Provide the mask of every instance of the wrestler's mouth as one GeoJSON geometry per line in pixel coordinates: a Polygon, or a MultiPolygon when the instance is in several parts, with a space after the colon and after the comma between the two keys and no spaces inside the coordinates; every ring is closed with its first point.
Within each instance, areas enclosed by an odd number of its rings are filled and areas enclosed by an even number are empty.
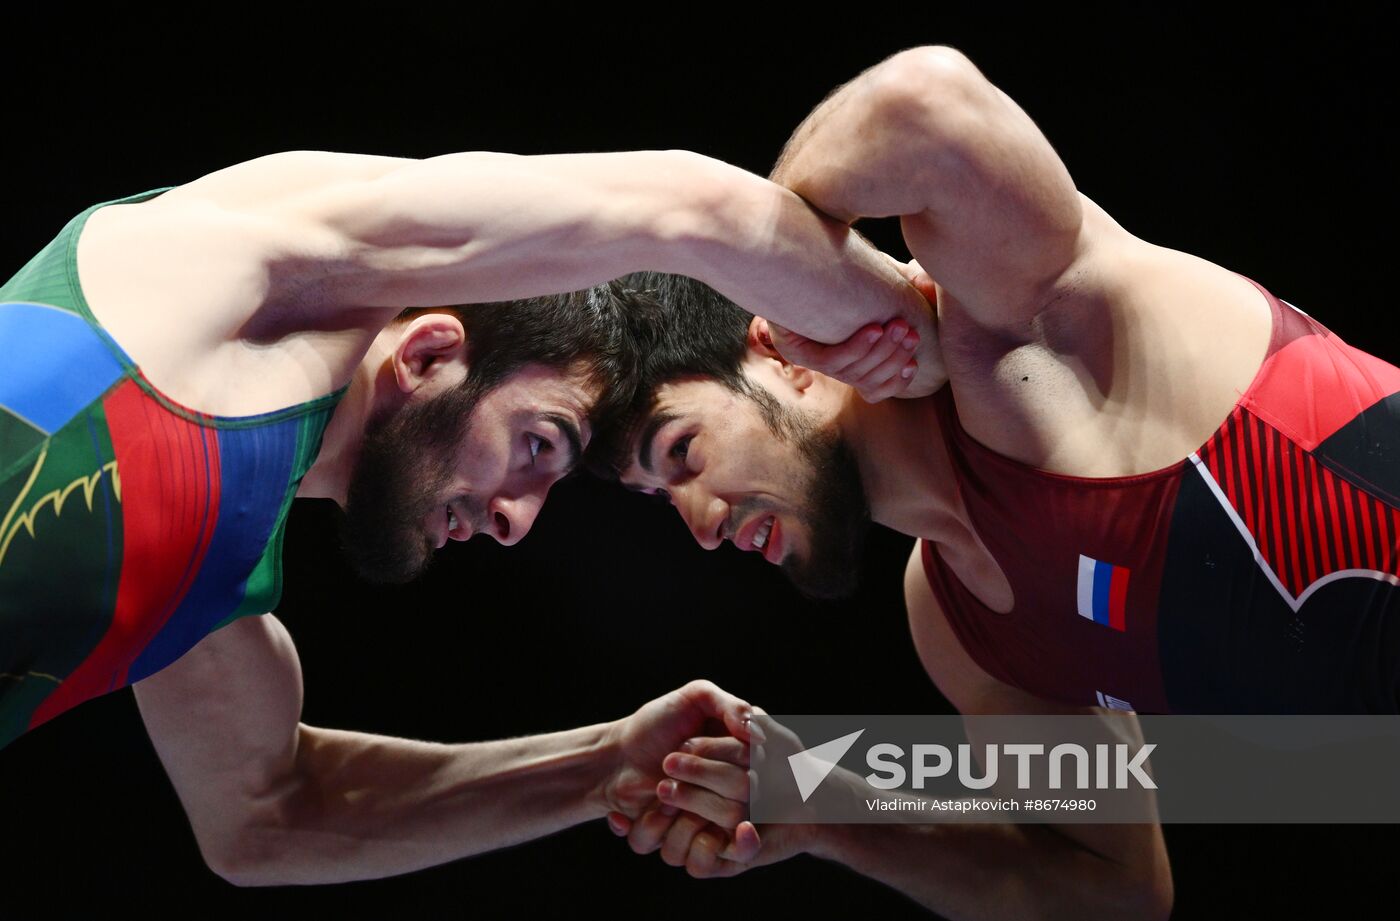
{"type": "Polygon", "coordinates": [[[733,538],[736,546],[743,550],[760,552],[769,563],[777,563],[781,560],[782,548],[782,529],[776,515],[764,515],[753,519],[740,528],[733,538]]]}
{"type": "Polygon", "coordinates": [[[459,516],[457,507],[452,503],[448,503],[441,508],[441,515],[437,518],[436,539],[436,547],[440,549],[450,540],[464,541],[470,538],[473,532],[470,524],[466,523],[465,516],[459,516]]]}
{"type": "Polygon", "coordinates": [[[465,514],[459,514],[460,506],[453,503],[448,503],[447,510],[448,537],[453,540],[464,541],[470,538],[474,532],[473,528],[465,514]]]}

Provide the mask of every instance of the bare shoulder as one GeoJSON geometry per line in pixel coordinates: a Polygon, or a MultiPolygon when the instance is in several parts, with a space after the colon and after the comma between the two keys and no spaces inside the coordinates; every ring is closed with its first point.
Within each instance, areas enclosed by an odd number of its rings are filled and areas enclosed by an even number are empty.
{"type": "Polygon", "coordinates": [[[1200,446],[1228,415],[1262,363],[1272,328],[1272,313],[1262,293],[1244,277],[1200,257],[1144,241],[1121,228],[1101,207],[1084,197],[1085,227],[1078,256],[1050,289],[1044,305],[1017,335],[979,328],[952,309],[943,340],[962,424],[973,436],[995,450],[1038,468],[1080,476],[1119,476],[1147,472],[1175,463],[1200,446]]]}
{"type": "Polygon", "coordinates": [[[212,173],[143,202],[107,206],[92,214],[84,228],[76,248],[79,283],[95,316],[156,386],[180,403],[217,415],[242,415],[276,409],[320,396],[342,385],[358,359],[357,348],[368,341],[353,317],[326,309],[320,287],[337,262],[339,240],[312,221],[297,219],[296,199],[384,173],[400,160],[305,151],[265,157],[212,173]]]}

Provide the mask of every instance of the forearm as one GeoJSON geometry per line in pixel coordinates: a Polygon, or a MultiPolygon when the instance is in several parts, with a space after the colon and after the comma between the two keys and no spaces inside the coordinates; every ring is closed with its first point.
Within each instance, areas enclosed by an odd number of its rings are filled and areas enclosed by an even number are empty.
{"type": "Polygon", "coordinates": [[[342,240],[349,267],[336,270],[337,297],[365,305],[412,304],[427,306],[503,300],[588,287],[634,271],[658,271],[697,277],[749,310],[819,341],[841,342],[863,325],[903,317],[921,328],[931,321],[926,303],[888,260],[846,226],[820,213],[792,192],[736,167],[684,150],[531,157],[471,152],[408,162],[371,180],[341,183],[307,208],[342,240]]]}
{"type": "Polygon", "coordinates": [[[1092,852],[1046,826],[991,823],[938,823],[919,825],[826,825],[818,827],[810,850],[814,855],[834,860],[890,886],[953,921],[1024,919],[1119,919],[1141,921],[1167,918],[1171,904],[1171,885],[1150,873],[1137,872],[1092,852]]]}
{"type": "Polygon", "coordinates": [[[608,723],[555,733],[493,742],[447,745],[301,726],[293,773],[272,791],[268,800],[244,811],[245,820],[208,855],[223,876],[241,885],[330,883],[400,874],[533,839],[606,814],[608,808],[601,791],[617,755],[608,723]]]}
{"type": "Polygon", "coordinates": [[[700,207],[706,217],[697,223],[700,231],[687,238],[670,258],[680,260],[671,270],[703,281],[746,309],[812,339],[830,343],[841,342],[867,324],[902,318],[931,338],[932,310],[894,265],[850,227],[823,214],[792,191],[732,167],[714,162],[714,176],[707,181],[714,194],[700,207]]]}

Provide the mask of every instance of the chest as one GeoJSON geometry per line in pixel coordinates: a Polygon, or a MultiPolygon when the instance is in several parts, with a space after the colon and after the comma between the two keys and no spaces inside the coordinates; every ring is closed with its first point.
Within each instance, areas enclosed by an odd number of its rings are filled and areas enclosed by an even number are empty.
{"type": "Polygon", "coordinates": [[[1178,485],[1174,477],[1155,477],[1108,487],[1065,479],[1024,489],[975,460],[959,471],[969,518],[991,567],[980,566],[958,547],[925,545],[924,567],[963,649],[992,677],[1037,696],[1077,706],[1105,706],[1098,694],[1153,711],[1166,707],[1158,663],[1159,601],[1178,485]],[[1010,603],[994,605],[999,584],[1010,597],[1010,603]]]}

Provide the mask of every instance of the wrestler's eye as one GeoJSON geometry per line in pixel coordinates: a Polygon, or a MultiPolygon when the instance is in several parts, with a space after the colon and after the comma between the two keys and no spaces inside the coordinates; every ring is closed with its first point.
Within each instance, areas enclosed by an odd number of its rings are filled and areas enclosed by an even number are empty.
{"type": "Polygon", "coordinates": [[[694,436],[688,435],[678,439],[673,444],[669,452],[672,457],[680,461],[684,461],[687,457],[690,444],[694,436]]]}
{"type": "Polygon", "coordinates": [[[531,466],[535,466],[535,459],[541,451],[548,451],[552,446],[548,440],[532,433],[526,433],[526,438],[531,460],[531,466]]]}

